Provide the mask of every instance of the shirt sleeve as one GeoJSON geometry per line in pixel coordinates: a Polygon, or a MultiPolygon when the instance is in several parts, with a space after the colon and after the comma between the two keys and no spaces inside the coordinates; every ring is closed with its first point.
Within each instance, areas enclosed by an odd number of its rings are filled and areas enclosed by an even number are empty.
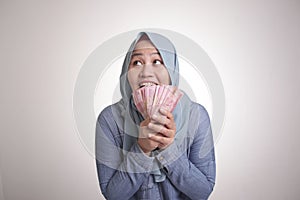
{"type": "Polygon", "coordinates": [[[198,124],[198,126],[195,130],[194,136],[189,146],[181,145],[180,146],[175,142],[166,149],[159,153],[156,158],[161,164],[167,176],[174,186],[191,199],[208,199],[213,189],[215,182],[216,169],[215,164],[215,157],[213,143],[213,138],[208,114],[204,107],[198,104],[197,109],[192,109],[198,111],[198,113],[191,113],[192,120],[198,120],[198,123],[189,123],[193,125],[198,124]]]}
{"type": "Polygon", "coordinates": [[[140,149],[137,143],[134,144],[128,153],[124,155],[121,147],[122,143],[122,135],[110,110],[107,108],[99,115],[96,126],[96,164],[101,191],[105,198],[110,199],[130,199],[136,192],[144,181],[150,174],[152,167],[154,158],[146,156],[140,149]]]}

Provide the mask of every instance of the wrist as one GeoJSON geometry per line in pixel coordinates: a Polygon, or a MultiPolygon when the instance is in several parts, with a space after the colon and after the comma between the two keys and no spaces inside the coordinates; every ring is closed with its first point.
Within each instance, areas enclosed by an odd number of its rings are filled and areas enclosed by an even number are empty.
{"type": "Polygon", "coordinates": [[[142,144],[141,146],[139,142],[138,141],[138,146],[142,152],[143,153],[148,156],[150,156],[151,152],[152,151],[147,149],[143,147],[142,148],[142,144]]]}
{"type": "Polygon", "coordinates": [[[151,152],[151,150],[148,150],[144,148],[139,145],[139,146],[141,150],[145,155],[150,156],[151,152]]]}

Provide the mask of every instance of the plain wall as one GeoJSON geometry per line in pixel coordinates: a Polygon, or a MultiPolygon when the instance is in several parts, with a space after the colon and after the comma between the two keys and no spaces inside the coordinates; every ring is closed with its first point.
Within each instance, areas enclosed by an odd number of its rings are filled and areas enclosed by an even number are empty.
{"type": "Polygon", "coordinates": [[[0,198],[4,200],[28,200],[101,199],[96,173],[94,160],[80,142],[73,117],[72,99],[75,81],[82,65],[91,52],[105,41],[118,34],[139,28],[157,28],[173,30],[186,36],[198,43],[207,53],[215,64],[223,82],[226,98],[226,118],[222,134],[216,145],[217,171],[216,185],[210,199],[214,200],[241,199],[245,200],[260,199],[298,199],[300,195],[299,185],[300,151],[299,121],[300,113],[300,2],[296,0],[242,1],[235,0],[223,1],[181,1],[175,0],[169,1],[65,1],[41,1],[37,0],[22,1],[0,0],[0,67],[1,108],[0,149],[1,154],[0,173],[0,198]]]}

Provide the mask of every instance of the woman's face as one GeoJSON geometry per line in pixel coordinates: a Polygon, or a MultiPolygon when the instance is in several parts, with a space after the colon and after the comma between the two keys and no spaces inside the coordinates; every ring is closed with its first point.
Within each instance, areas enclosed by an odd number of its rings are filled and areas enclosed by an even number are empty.
{"type": "Polygon", "coordinates": [[[141,39],[136,45],[132,55],[128,70],[128,80],[131,87],[132,91],[145,86],[156,85],[163,85],[161,84],[169,85],[171,81],[170,80],[169,74],[158,51],[153,45],[150,40],[146,39],[141,39]]]}

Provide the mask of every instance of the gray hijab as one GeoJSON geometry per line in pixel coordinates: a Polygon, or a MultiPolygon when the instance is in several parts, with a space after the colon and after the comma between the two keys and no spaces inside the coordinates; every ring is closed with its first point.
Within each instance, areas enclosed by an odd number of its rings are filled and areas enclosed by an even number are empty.
{"type": "MultiPolygon", "coordinates": [[[[120,87],[122,99],[119,103],[123,111],[124,123],[122,127],[124,131],[123,150],[124,156],[129,151],[133,144],[137,142],[139,131],[139,126],[140,122],[144,120],[142,116],[138,111],[135,106],[132,98],[132,90],[129,84],[127,77],[127,73],[131,58],[132,53],[137,43],[143,35],[146,35],[159,52],[163,60],[163,62],[168,71],[171,81],[171,85],[178,86],[179,82],[179,69],[178,60],[175,48],[169,39],[159,34],[148,32],[140,32],[137,37],[132,43],[127,53],[123,63],[122,71],[120,77],[120,87]]],[[[176,130],[175,143],[179,146],[188,130],[188,127],[191,101],[185,93],[181,99],[178,103],[173,112],[174,119],[176,124],[176,130]]],[[[160,169],[161,167],[157,160],[154,160],[154,167],[152,172],[151,172],[154,176],[156,182],[161,182],[165,180],[166,176],[164,172],[160,169]]],[[[152,153],[152,157],[156,155],[160,152],[156,151],[152,153]]]]}

